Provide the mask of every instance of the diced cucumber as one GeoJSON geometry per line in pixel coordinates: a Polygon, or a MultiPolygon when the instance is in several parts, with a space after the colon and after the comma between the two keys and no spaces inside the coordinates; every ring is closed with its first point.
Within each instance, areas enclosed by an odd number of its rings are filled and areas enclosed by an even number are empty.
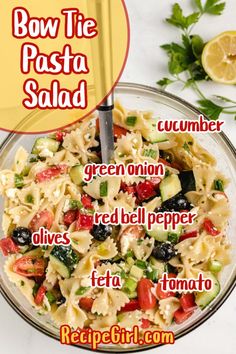
{"type": "Polygon", "coordinates": [[[25,246],[21,246],[19,250],[19,253],[24,254],[28,251],[29,247],[29,245],[23,245],[25,246]]]}
{"type": "Polygon", "coordinates": [[[70,174],[70,179],[71,177],[72,182],[78,185],[81,185],[83,182],[83,166],[81,165],[76,165],[72,167],[69,174],[70,174]]]}
{"type": "Polygon", "coordinates": [[[135,262],[133,258],[132,257],[128,257],[126,260],[127,265],[131,267],[135,262]]]}
{"type": "Polygon", "coordinates": [[[32,150],[32,154],[38,155],[39,154],[44,150],[49,150],[50,152],[54,152],[54,153],[58,151],[60,144],[60,142],[59,142],[54,139],[46,137],[42,137],[37,139],[36,140],[32,150]]]}
{"type": "Polygon", "coordinates": [[[130,293],[127,294],[128,298],[131,299],[137,298],[137,293],[135,290],[134,292],[130,293]]]}
{"type": "Polygon", "coordinates": [[[202,310],[212,302],[220,292],[220,284],[216,277],[211,273],[206,273],[205,277],[208,278],[212,279],[213,285],[211,290],[209,291],[205,291],[196,293],[195,300],[196,303],[202,310]]]}
{"type": "Polygon", "coordinates": [[[169,231],[165,231],[164,228],[163,224],[153,224],[151,230],[147,230],[145,226],[145,229],[146,233],[151,237],[152,237],[161,242],[163,242],[167,240],[168,232],[169,231]]]}
{"type": "Polygon", "coordinates": [[[180,236],[182,232],[183,226],[180,224],[177,225],[176,230],[172,230],[170,226],[168,229],[169,230],[164,230],[164,228],[163,224],[154,224],[149,232],[145,226],[144,225],[145,231],[149,236],[154,238],[156,240],[162,242],[164,242],[168,240],[168,235],[172,233],[177,235],[178,237],[180,236]]]}
{"type": "Polygon", "coordinates": [[[150,258],[150,263],[152,267],[152,268],[157,269],[158,273],[158,277],[159,279],[164,272],[165,270],[165,263],[156,259],[152,256],[150,258]]]}
{"type": "Polygon", "coordinates": [[[217,273],[221,271],[222,270],[222,266],[221,262],[220,262],[216,260],[210,260],[208,263],[208,269],[213,273],[217,273]]]}
{"type": "Polygon", "coordinates": [[[55,270],[64,278],[70,278],[71,273],[69,268],[61,261],[59,259],[52,255],[50,255],[50,261],[53,268],[55,270]]]}
{"type": "Polygon", "coordinates": [[[148,141],[152,143],[156,143],[161,142],[168,141],[168,138],[166,134],[164,133],[158,132],[156,128],[156,124],[155,120],[150,120],[148,123],[148,128],[143,130],[142,131],[142,136],[148,141]]]}
{"type": "Polygon", "coordinates": [[[179,237],[182,233],[183,229],[183,225],[182,224],[178,224],[175,229],[174,231],[170,226],[169,229],[168,233],[171,234],[175,234],[179,237]]]}
{"type": "Polygon", "coordinates": [[[43,256],[43,252],[41,247],[36,247],[38,248],[35,248],[25,253],[24,252],[24,256],[37,257],[38,257],[38,258],[43,256]]]}
{"type": "Polygon", "coordinates": [[[169,176],[165,178],[164,178],[160,184],[160,189],[161,197],[163,202],[171,198],[180,192],[182,188],[181,189],[181,184],[179,179],[177,175],[173,174],[169,176]]]}
{"type": "Polygon", "coordinates": [[[50,256],[50,258],[51,264],[56,271],[64,278],[69,278],[71,273],[73,270],[75,265],[78,261],[78,257],[77,255],[70,246],[55,246],[52,250],[50,256]]]}
{"type": "Polygon", "coordinates": [[[130,270],[130,276],[132,276],[138,280],[142,278],[143,276],[143,269],[142,269],[135,265],[133,265],[130,270]]]}
{"type": "Polygon", "coordinates": [[[144,205],[146,210],[146,211],[151,212],[153,212],[155,209],[160,207],[161,205],[161,199],[160,197],[156,197],[144,205]]]}
{"type": "Polygon", "coordinates": [[[137,281],[130,277],[128,278],[127,278],[124,284],[123,288],[125,292],[130,294],[136,291],[137,285],[137,281]]]}

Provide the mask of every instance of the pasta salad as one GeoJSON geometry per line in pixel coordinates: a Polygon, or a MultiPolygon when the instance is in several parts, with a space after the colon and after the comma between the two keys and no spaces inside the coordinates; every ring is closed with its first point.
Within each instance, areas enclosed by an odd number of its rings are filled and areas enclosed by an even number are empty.
{"type": "Polygon", "coordinates": [[[155,129],[155,120],[150,112],[128,111],[117,102],[114,111],[114,128],[115,142],[114,163],[163,163],[165,167],[165,176],[163,180],[153,177],[132,176],[116,177],[97,177],[87,184],[83,182],[83,166],[89,163],[101,164],[101,155],[98,120],[96,115],[87,118],[65,131],[37,138],[30,154],[22,146],[17,150],[12,168],[0,171],[0,190],[5,202],[2,223],[4,236],[0,242],[0,248],[6,258],[4,268],[9,280],[15,284],[34,308],[42,314],[49,314],[56,325],[68,324],[73,328],[90,328],[103,331],[116,324],[125,328],[131,328],[135,325],[139,326],[141,333],[148,329],[169,329],[173,322],[180,324],[189,318],[197,307],[203,309],[216,297],[220,290],[219,274],[230,261],[229,253],[230,247],[226,232],[230,211],[228,199],[224,191],[229,181],[216,169],[216,161],[189,133],[171,134],[158,133],[155,129]],[[123,207],[128,213],[133,211],[139,206],[145,206],[146,210],[158,212],[171,211],[194,211],[197,215],[192,225],[180,226],[175,230],[165,230],[159,225],[154,225],[150,231],[143,225],[93,225],[93,212],[98,211],[111,212],[117,207],[123,207]],[[213,289],[208,292],[180,294],[176,292],[163,292],[158,281],[165,271],[169,277],[186,278],[196,278],[200,272],[213,280],[213,289]],[[69,231],[71,246],[51,246],[33,247],[32,242],[32,232],[38,231],[41,226],[55,233],[69,231]],[[93,269],[103,276],[108,269],[114,274],[119,274],[122,280],[122,289],[102,288],[91,288],[89,278],[93,269]]]}

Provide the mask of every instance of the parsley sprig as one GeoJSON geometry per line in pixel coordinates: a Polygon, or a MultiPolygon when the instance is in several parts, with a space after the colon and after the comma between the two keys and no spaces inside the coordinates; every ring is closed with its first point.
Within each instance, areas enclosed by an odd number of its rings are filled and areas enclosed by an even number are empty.
{"type": "Polygon", "coordinates": [[[209,81],[211,80],[204,70],[201,61],[201,57],[205,42],[198,34],[192,34],[195,24],[206,14],[221,16],[226,4],[220,0],[206,0],[203,5],[203,0],[193,0],[195,7],[195,11],[185,17],[182,9],[178,3],[175,3],[172,8],[172,13],[170,17],[166,19],[168,23],[180,29],[181,33],[181,40],[179,44],[174,42],[161,45],[161,47],[167,54],[169,59],[168,66],[170,77],[164,77],[156,83],[164,89],[169,85],[178,82],[182,83],[184,89],[188,87],[192,88],[198,96],[198,100],[197,101],[199,110],[204,113],[210,118],[216,120],[218,119],[221,113],[230,114],[236,114],[236,102],[226,97],[215,95],[210,99],[206,97],[199,87],[198,82],[201,81],[209,81]]]}

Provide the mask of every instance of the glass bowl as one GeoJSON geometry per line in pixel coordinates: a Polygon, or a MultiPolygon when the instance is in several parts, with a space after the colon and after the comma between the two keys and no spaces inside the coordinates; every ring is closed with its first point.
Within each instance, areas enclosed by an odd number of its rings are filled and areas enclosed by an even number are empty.
{"type": "MultiPolygon", "coordinates": [[[[128,83],[119,83],[115,90],[115,97],[120,100],[125,107],[132,109],[149,110],[153,111],[154,115],[166,119],[196,119],[200,112],[191,105],[183,100],[171,94],[146,86],[128,83]]],[[[196,136],[201,145],[214,155],[218,163],[218,168],[232,181],[227,189],[227,193],[231,205],[232,215],[229,222],[228,235],[234,249],[236,245],[235,231],[236,229],[236,218],[232,218],[236,213],[236,205],[233,200],[236,194],[236,183],[235,179],[236,171],[236,151],[228,139],[223,133],[217,134],[202,134],[198,133],[196,136]]],[[[59,339],[59,332],[48,316],[40,316],[31,306],[20,292],[8,279],[3,270],[4,257],[0,255],[0,290],[3,296],[13,309],[24,319],[31,325],[52,338],[59,339]]],[[[217,311],[231,293],[236,283],[236,254],[232,251],[232,263],[223,270],[221,278],[221,292],[211,304],[203,311],[197,310],[192,317],[181,325],[174,325],[170,328],[175,334],[176,340],[199,326],[217,311]]],[[[0,169],[8,168],[12,163],[16,151],[19,146],[23,146],[28,150],[30,150],[35,139],[35,135],[25,135],[10,133],[0,147],[0,169]]],[[[133,352],[155,348],[155,344],[141,347],[133,346],[126,348],[114,346],[100,346],[97,351],[110,352],[133,352]]],[[[29,126],[36,115],[38,119],[53,119],[56,115],[56,111],[51,111],[41,112],[35,111],[23,120],[20,127],[22,132],[25,125],[29,126]]],[[[1,199],[0,218],[3,212],[3,202],[1,199]]],[[[78,348],[91,349],[88,345],[84,346],[77,346],[78,348]]],[[[69,113],[64,111],[64,115],[69,113]]]]}

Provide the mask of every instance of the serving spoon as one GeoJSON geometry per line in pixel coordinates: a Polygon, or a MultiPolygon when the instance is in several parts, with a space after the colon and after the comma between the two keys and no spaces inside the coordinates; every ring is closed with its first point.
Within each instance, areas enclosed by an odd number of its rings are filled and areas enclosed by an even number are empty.
{"type": "Polygon", "coordinates": [[[97,108],[99,113],[100,138],[102,161],[103,163],[108,164],[110,163],[114,153],[114,143],[113,122],[113,110],[114,106],[113,99],[113,92],[112,94],[106,98],[104,102],[97,108]]]}
{"type": "MultiPolygon", "coordinates": [[[[94,0],[89,2],[89,8],[90,14],[95,16],[99,21],[99,38],[97,46],[92,47],[94,62],[93,66],[95,75],[94,75],[97,85],[103,93],[110,91],[113,83],[113,73],[112,36],[112,18],[111,3],[112,0],[94,0]]],[[[113,115],[114,102],[113,93],[112,91],[97,108],[99,115],[100,138],[102,162],[106,164],[110,163],[113,157],[114,151],[113,115]]]]}

